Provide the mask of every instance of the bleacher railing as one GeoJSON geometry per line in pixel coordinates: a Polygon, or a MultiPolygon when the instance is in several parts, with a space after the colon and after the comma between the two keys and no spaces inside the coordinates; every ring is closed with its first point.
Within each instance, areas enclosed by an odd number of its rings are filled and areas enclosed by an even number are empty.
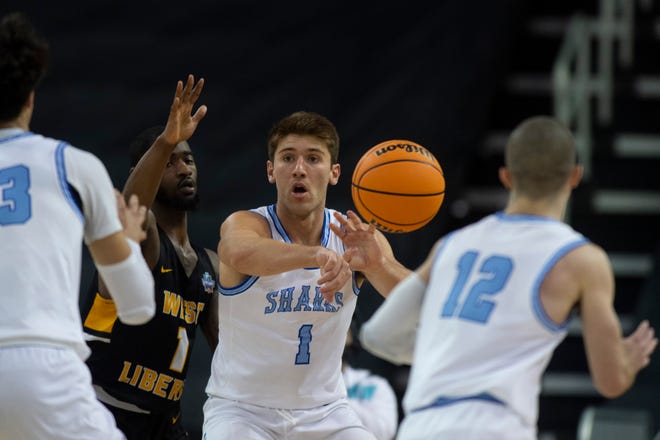
{"type": "Polygon", "coordinates": [[[600,0],[599,5],[599,16],[593,17],[577,14],[571,18],[558,55],[553,66],[552,77],[554,115],[573,130],[575,134],[578,154],[584,167],[584,179],[589,180],[591,176],[593,141],[592,98],[596,100],[598,124],[603,125],[610,124],[612,117],[614,50],[617,45],[620,66],[627,67],[632,63],[633,56],[634,0],[600,0]],[[597,58],[593,60],[594,45],[597,58]]]}

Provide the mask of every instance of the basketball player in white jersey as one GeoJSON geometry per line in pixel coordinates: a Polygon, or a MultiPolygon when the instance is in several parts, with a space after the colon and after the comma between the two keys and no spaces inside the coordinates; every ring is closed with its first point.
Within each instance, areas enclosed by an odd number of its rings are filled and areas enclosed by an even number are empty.
{"type": "Polygon", "coordinates": [[[204,406],[204,440],[236,439],[246,440],[265,439],[373,439],[347,401],[341,368],[346,335],[353,315],[360,286],[364,276],[384,295],[402,278],[411,272],[395,260],[391,248],[382,234],[372,234],[363,248],[350,250],[350,258],[344,258],[345,249],[337,230],[343,236],[335,211],[325,207],[328,186],[337,184],[340,173],[338,158],[339,139],[334,125],[323,116],[309,112],[296,112],[278,121],[271,130],[268,141],[267,178],[277,188],[277,200],[274,204],[231,214],[221,225],[218,252],[220,260],[219,277],[219,342],[212,361],[212,370],[206,391],[209,397],[204,406]]]}
{"type": "Polygon", "coordinates": [[[624,338],[613,304],[614,287],[612,270],[605,251],[562,222],[570,194],[580,181],[582,170],[577,164],[574,139],[568,130],[552,118],[540,116],[523,121],[511,135],[506,146],[505,165],[499,172],[500,181],[511,192],[506,209],[442,238],[418,270],[400,283],[361,330],[361,342],[366,349],[394,363],[413,363],[403,404],[405,416],[399,431],[399,439],[487,439],[535,440],[541,377],[556,347],[565,338],[567,324],[573,309],[577,309],[582,319],[586,353],[594,385],[605,397],[615,397],[625,392],[632,384],[638,371],[647,365],[658,341],[646,320],[629,336],[624,338]]]}
{"type": "Polygon", "coordinates": [[[83,339],[78,300],[82,253],[81,242],[84,238],[96,266],[108,284],[110,292],[119,292],[114,298],[119,318],[131,325],[143,324],[154,316],[153,279],[136,242],[127,238],[142,240],[145,236],[140,227],[147,213],[134,196],[126,208],[121,194],[115,193],[109,175],[99,159],[64,142],[44,137],[28,131],[35,100],[34,90],[46,70],[48,46],[23,15],[13,12],[0,20],[0,244],[0,377],[0,440],[124,439],[110,412],[97,400],[92,387],[90,374],[84,362],[90,351],[83,339]],[[126,218],[126,234],[122,229],[117,207],[126,218]]]}

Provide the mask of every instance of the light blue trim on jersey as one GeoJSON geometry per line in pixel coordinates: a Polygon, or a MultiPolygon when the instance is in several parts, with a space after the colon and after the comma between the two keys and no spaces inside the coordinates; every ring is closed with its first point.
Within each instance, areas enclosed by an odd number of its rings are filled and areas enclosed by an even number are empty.
{"type": "MultiPolygon", "coordinates": [[[[230,288],[226,288],[222,286],[219,282],[217,284],[218,292],[224,296],[232,296],[240,294],[244,292],[252,286],[260,277],[258,276],[251,276],[235,287],[230,288]]],[[[352,286],[354,294],[358,297],[360,290],[356,278],[357,272],[353,272],[352,277],[352,286]]]]}
{"type": "MultiPolygon", "coordinates": [[[[293,243],[292,241],[286,232],[279,218],[276,213],[275,204],[270,204],[267,208],[268,213],[274,224],[276,229],[280,235],[286,243],[293,243]]],[[[330,222],[330,212],[328,209],[324,209],[324,218],[322,230],[322,241],[321,245],[324,247],[327,247],[331,230],[330,230],[329,226],[330,222]]]]}
{"type": "Polygon", "coordinates": [[[481,393],[476,395],[457,397],[439,397],[437,398],[429,404],[412,410],[411,413],[419,412],[427,409],[436,408],[449,405],[456,403],[473,400],[483,401],[492,403],[500,405],[504,405],[504,402],[488,393],[481,393]]]}
{"type": "Polygon", "coordinates": [[[252,286],[259,278],[259,276],[249,276],[248,278],[236,286],[231,288],[224,288],[218,281],[217,286],[219,293],[224,296],[232,296],[240,294],[244,292],[252,286]]]}
{"type": "Polygon", "coordinates": [[[84,224],[85,220],[83,213],[76,203],[74,198],[69,188],[69,185],[66,178],[66,170],[64,156],[64,149],[69,145],[65,142],[60,142],[56,148],[55,155],[56,166],[59,183],[64,196],[67,201],[77,215],[84,224]]]}
{"type": "Polygon", "coordinates": [[[331,230],[330,231],[329,225],[331,220],[330,216],[330,212],[328,209],[324,209],[324,219],[322,231],[322,245],[323,247],[327,247],[331,230]]]}
{"type": "MultiPolygon", "coordinates": [[[[0,144],[8,142],[15,140],[19,138],[30,136],[34,136],[35,134],[31,132],[27,131],[27,132],[21,130],[20,132],[16,134],[11,135],[5,138],[0,139],[0,144]]],[[[0,135],[3,131],[10,132],[14,132],[15,130],[19,130],[21,129],[2,129],[4,130],[0,130],[0,135]]]]}
{"type": "MultiPolygon", "coordinates": [[[[274,224],[276,229],[282,238],[284,242],[292,244],[292,241],[286,232],[280,221],[275,208],[276,204],[272,204],[267,207],[268,213],[274,224]]],[[[324,247],[327,247],[331,230],[330,230],[329,226],[330,222],[330,213],[328,209],[324,209],[324,220],[322,230],[322,241],[321,245],[324,247]]],[[[303,270],[314,270],[318,269],[318,267],[307,267],[303,270]]]]}
{"type": "MultiPolygon", "coordinates": [[[[252,286],[259,278],[259,276],[250,276],[237,286],[230,288],[224,288],[218,281],[217,285],[219,293],[225,296],[233,296],[244,292],[252,286]]],[[[271,204],[267,208],[268,213],[280,235],[286,243],[292,243],[292,242],[282,225],[276,213],[275,204],[271,204]]],[[[330,231],[331,231],[329,227],[330,215],[329,211],[325,208],[322,238],[322,244],[325,248],[329,239],[330,231]]],[[[353,274],[353,290],[357,296],[359,292],[355,279],[355,274],[353,274]]],[[[303,268],[306,270],[315,270],[319,268],[315,267],[313,268],[303,268]]],[[[250,211],[259,214],[255,209],[250,211]]]]}
{"type": "Polygon", "coordinates": [[[498,220],[508,222],[527,222],[531,221],[536,222],[551,222],[556,223],[560,221],[553,218],[533,215],[529,214],[508,214],[503,211],[499,211],[493,214],[498,220]]]}
{"type": "Polygon", "coordinates": [[[267,207],[267,211],[274,224],[276,229],[286,243],[292,243],[292,241],[286,232],[279,219],[276,212],[275,205],[276,204],[272,204],[267,207]]]}
{"type": "Polygon", "coordinates": [[[557,251],[544,266],[534,284],[532,291],[532,303],[535,314],[541,323],[551,331],[555,332],[560,331],[566,328],[570,320],[570,315],[563,323],[559,324],[555,323],[546,313],[540,300],[540,286],[548,271],[554,266],[557,261],[570,251],[589,242],[590,241],[583,237],[582,238],[566,245],[557,251]]]}
{"type": "MultiPolygon", "coordinates": [[[[360,290],[360,288],[357,283],[357,276],[358,272],[354,271],[352,273],[352,285],[353,291],[356,296],[359,296],[360,290]]],[[[365,276],[363,282],[367,281],[366,278],[365,276]]]]}

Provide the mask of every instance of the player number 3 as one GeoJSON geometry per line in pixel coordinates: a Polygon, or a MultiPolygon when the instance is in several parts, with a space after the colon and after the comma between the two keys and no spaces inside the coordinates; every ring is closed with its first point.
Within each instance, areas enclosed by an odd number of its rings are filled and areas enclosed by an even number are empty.
{"type": "Polygon", "coordinates": [[[30,183],[30,178],[29,169],[24,166],[21,165],[12,167],[0,169],[0,225],[22,224],[31,218],[31,197],[29,193],[30,183]]]}

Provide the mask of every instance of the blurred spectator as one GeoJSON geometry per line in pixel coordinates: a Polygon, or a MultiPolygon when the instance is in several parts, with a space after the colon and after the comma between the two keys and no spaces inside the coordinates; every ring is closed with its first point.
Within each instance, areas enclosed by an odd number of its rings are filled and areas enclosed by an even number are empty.
{"type": "Polygon", "coordinates": [[[355,368],[350,365],[351,356],[361,349],[358,339],[352,337],[356,327],[352,324],[347,335],[346,346],[344,353],[342,371],[349,402],[367,429],[373,433],[378,440],[392,440],[395,436],[398,424],[398,404],[396,395],[391,385],[384,377],[374,374],[367,369],[361,369],[355,368]]]}

